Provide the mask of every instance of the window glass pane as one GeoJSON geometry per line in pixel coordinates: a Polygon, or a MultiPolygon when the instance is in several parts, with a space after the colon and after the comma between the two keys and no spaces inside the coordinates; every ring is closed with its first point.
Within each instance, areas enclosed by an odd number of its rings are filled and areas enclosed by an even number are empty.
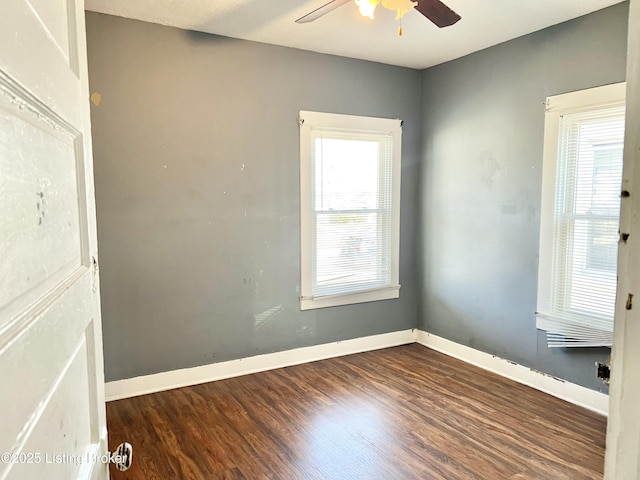
{"type": "Polygon", "coordinates": [[[313,285],[313,294],[319,296],[378,288],[390,284],[391,212],[391,139],[385,134],[323,130],[315,131],[313,159],[313,173],[315,232],[314,241],[315,247],[313,285]]]}
{"type": "Polygon", "coordinates": [[[565,115],[561,120],[558,174],[556,188],[556,211],[557,225],[555,242],[556,256],[554,291],[554,313],[561,315],[570,313],[613,320],[615,306],[618,232],[624,125],[624,112],[618,108],[565,115]]]}
{"type": "Polygon", "coordinates": [[[367,212],[347,214],[333,213],[322,213],[317,216],[316,284],[313,291],[319,295],[335,293],[341,290],[372,288],[390,283],[389,252],[390,245],[384,241],[384,214],[367,212]]]}
{"type": "Polygon", "coordinates": [[[586,268],[591,269],[603,270],[615,274],[617,270],[617,264],[618,222],[609,220],[601,220],[599,221],[592,221],[589,226],[588,239],[587,263],[586,268]]]}
{"type": "MultiPolygon", "coordinates": [[[[566,302],[563,309],[567,311],[579,312],[586,315],[596,315],[613,318],[615,304],[616,282],[616,264],[614,259],[613,270],[595,269],[589,267],[589,256],[593,255],[590,234],[595,229],[606,230],[607,235],[611,235],[611,226],[613,226],[613,231],[617,233],[618,221],[614,221],[607,225],[601,222],[595,222],[585,219],[575,220],[575,238],[573,243],[572,260],[568,274],[565,280],[566,302]]],[[[614,248],[617,254],[617,246],[614,242],[614,248]]]]}
{"type": "Polygon", "coordinates": [[[350,210],[366,208],[373,209],[378,207],[379,202],[380,168],[380,145],[378,141],[324,137],[315,139],[315,211],[343,210],[350,210]]]}
{"type": "Polygon", "coordinates": [[[593,177],[593,186],[591,208],[591,212],[595,214],[613,215],[617,216],[619,214],[620,202],[620,188],[622,176],[622,169],[623,147],[622,142],[614,144],[599,145],[594,148],[593,177]]]}

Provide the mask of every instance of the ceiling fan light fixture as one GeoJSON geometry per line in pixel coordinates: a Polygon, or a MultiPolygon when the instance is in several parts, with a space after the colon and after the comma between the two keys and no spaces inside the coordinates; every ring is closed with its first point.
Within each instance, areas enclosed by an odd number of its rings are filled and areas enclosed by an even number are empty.
{"type": "Polygon", "coordinates": [[[387,9],[397,12],[396,20],[400,20],[405,14],[414,9],[417,4],[417,1],[407,0],[382,0],[382,6],[387,9]]]}
{"type": "Polygon", "coordinates": [[[374,20],[374,13],[375,9],[380,2],[380,0],[355,0],[355,3],[358,7],[361,15],[369,18],[374,20]]]}
{"type": "MultiPolygon", "coordinates": [[[[398,21],[409,11],[414,9],[433,23],[440,28],[448,27],[457,23],[462,17],[452,10],[440,0],[355,0],[355,4],[359,9],[362,15],[372,19],[374,18],[374,12],[378,4],[382,3],[382,7],[396,12],[398,21]]],[[[325,4],[305,15],[297,19],[295,23],[309,23],[319,18],[341,6],[351,2],[351,0],[331,0],[325,4]]],[[[399,33],[401,36],[401,27],[399,33]]]]}

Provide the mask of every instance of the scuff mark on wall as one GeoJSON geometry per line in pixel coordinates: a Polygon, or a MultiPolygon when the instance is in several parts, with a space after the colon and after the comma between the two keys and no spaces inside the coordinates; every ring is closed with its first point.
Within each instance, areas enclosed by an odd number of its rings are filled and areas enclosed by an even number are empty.
{"type": "Polygon", "coordinates": [[[517,213],[517,206],[513,204],[503,204],[502,207],[502,214],[505,215],[516,215],[517,213]]]}
{"type": "Polygon", "coordinates": [[[478,157],[481,164],[481,168],[482,182],[485,186],[490,187],[495,183],[502,170],[502,165],[497,161],[492,152],[488,150],[480,151],[478,157]]]}

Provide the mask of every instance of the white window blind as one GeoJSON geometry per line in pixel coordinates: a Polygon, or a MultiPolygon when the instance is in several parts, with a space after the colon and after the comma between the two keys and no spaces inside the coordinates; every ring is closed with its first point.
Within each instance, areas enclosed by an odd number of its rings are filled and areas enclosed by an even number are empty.
{"type": "Polygon", "coordinates": [[[552,222],[549,255],[543,255],[545,249],[541,248],[541,262],[550,262],[548,279],[541,273],[540,289],[548,289],[540,296],[537,326],[547,332],[549,347],[592,346],[611,346],[617,279],[617,253],[624,130],[624,103],[616,105],[606,104],[565,110],[558,114],[557,148],[553,194],[552,222]]]}
{"type": "Polygon", "coordinates": [[[301,308],[306,309],[398,297],[398,262],[399,194],[398,190],[399,164],[399,121],[307,112],[301,112],[301,175],[302,213],[301,217],[303,261],[302,269],[301,308]]]}

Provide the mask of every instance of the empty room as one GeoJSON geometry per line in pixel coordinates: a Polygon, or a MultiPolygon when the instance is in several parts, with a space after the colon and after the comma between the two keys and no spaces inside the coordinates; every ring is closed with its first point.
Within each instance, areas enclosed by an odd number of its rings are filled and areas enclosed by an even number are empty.
{"type": "Polygon", "coordinates": [[[411,0],[139,0],[8,1],[0,26],[0,146],[2,213],[0,248],[0,369],[5,379],[0,404],[6,415],[0,435],[0,479],[507,479],[640,479],[640,420],[636,414],[640,383],[639,320],[634,298],[640,267],[634,165],[640,153],[640,0],[511,1],[411,0]]]}

